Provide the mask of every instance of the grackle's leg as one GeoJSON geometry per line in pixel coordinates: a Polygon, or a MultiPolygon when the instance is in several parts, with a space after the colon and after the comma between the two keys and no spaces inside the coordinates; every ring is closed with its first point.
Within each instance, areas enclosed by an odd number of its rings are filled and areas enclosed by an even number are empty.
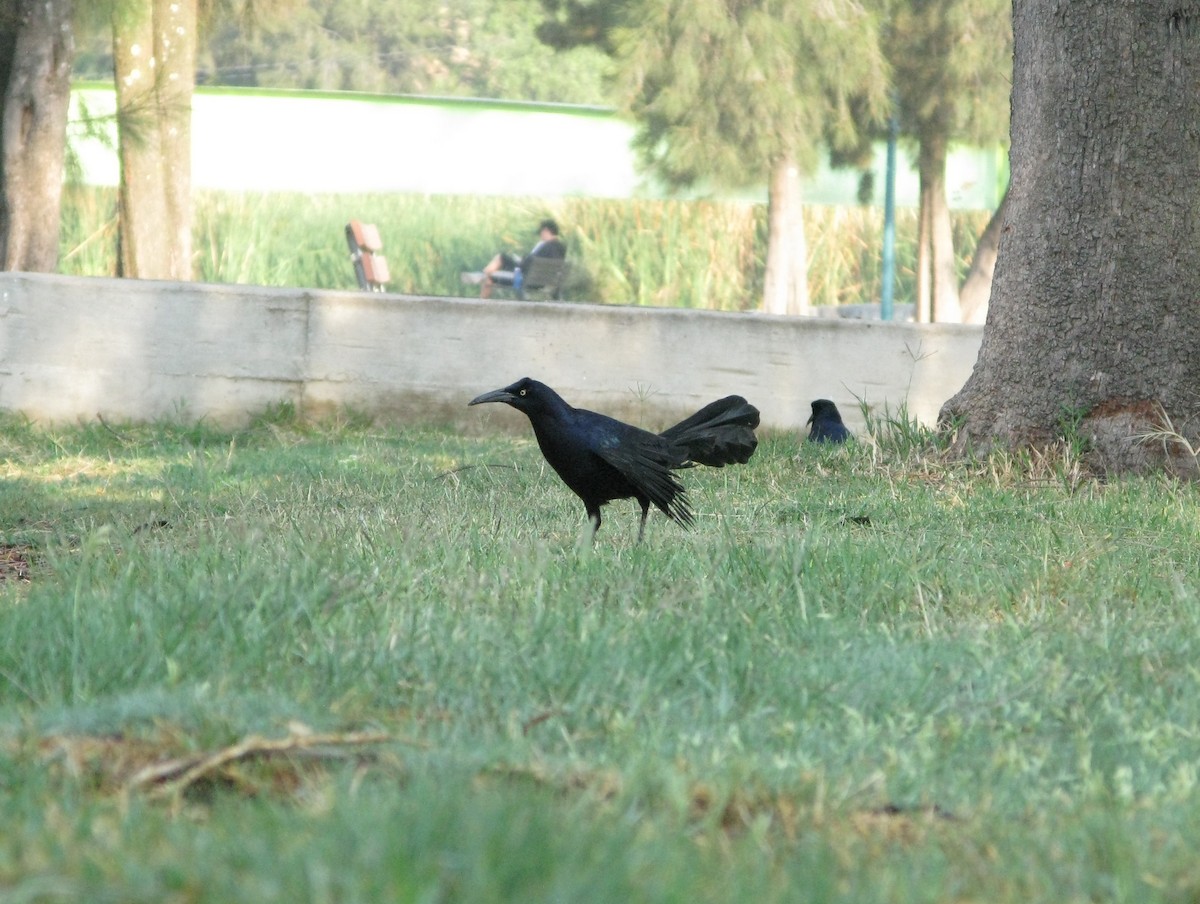
{"type": "Polygon", "coordinates": [[[641,514],[637,541],[639,544],[642,542],[650,504],[649,499],[638,499],[641,506],[641,514]]]}

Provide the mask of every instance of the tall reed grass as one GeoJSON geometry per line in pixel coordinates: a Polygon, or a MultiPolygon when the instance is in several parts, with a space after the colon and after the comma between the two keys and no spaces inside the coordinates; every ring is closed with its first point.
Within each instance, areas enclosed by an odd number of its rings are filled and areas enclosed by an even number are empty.
{"type": "MultiPolygon", "coordinates": [[[[576,270],[566,297],[577,300],[732,311],[756,309],[762,293],[767,231],[764,205],[718,201],[511,198],[406,194],[352,195],[257,194],[197,192],[194,215],[194,275],[199,281],[307,288],[351,289],[356,287],[344,240],[344,226],[352,217],[377,224],[383,237],[395,292],[452,296],[475,291],[462,285],[459,273],[480,269],[497,251],[529,249],[539,220],[550,215],[560,223],[576,270]]],[[[805,211],[812,303],[828,305],[878,301],[881,288],[882,213],[878,208],[809,206],[805,211]]],[[[73,275],[115,275],[117,255],[116,199],[114,190],[72,187],[65,194],[61,235],[61,271],[73,275]]],[[[905,209],[898,212],[896,301],[912,302],[915,288],[917,212],[905,209]]],[[[955,241],[964,273],[989,214],[974,210],[955,214],[955,241]]]]}

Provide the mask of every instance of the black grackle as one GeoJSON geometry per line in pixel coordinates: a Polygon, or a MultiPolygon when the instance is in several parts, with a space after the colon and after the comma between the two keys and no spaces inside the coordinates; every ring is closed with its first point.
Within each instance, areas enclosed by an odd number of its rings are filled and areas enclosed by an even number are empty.
{"type": "Polygon", "coordinates": [[[759,411],[740,396],[732,395],[714,402],[658,435],[598,413],[572,407],[547,385],[525,377],[510,386],[478,396],[468,404],[503,402],[527,414],[544,457],[566,484],[583,501],[594,535],[601,525],[601,506],[615,499],[635,498],[641,507],[638,541],[642,539],[650,503],[681,525],[690,526],[694,520],[684,489],[672,471],[700,464],[716,467],[748,461],[758,444],[753,429],[759,425],[759,411]]]}
{"type": "Polygon", "coordinates": [[[818,399],[811,402],[812,413],[806,424],[811,424],[811,428],[807,438],[809,442],[820,442],[843,443],[852,436],[844,424],[835,403],[827,399],[818,399]]]}

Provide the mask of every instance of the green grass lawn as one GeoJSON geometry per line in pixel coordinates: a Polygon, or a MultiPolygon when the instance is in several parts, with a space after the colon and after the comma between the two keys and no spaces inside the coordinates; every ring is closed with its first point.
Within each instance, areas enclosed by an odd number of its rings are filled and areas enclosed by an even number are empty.
{"type": "Polygon", "coordinates": [[[96,425],[44,431],[8,417],[0,430],[0,900],[118,902],[953,902],[1197,901],[1200,892],[1200,508],[1196,487],[1163,478],[1084,480],[1071,456],[951,463],[918,431],[877,424],[878,439],[843,449],[809,448],[789,436],[767,436],[748,466],[684,473],[698,525],[686,532],[656,513],[638,547],[636,505],[616,502],[590,548],[582,505],[547,469],[530,436],[473,438],[427,429],[297,424],[282,411],[234,434],[198,427],[96,425]]]}

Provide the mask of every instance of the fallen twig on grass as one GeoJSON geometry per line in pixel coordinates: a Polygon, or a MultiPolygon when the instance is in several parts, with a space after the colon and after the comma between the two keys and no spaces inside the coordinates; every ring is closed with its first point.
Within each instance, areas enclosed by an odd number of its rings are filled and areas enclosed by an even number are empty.
{"type": "Polygon", "coordinates": [[[126,437],[107,422],[102,414],[97,413],[97,419],[103,428],[107,431],[123,446],[128,446],[132,443],[126,437]]]}
{"type": "Polygon", "coordinates": [[[331,758],[345,755],[347,749],[393,742],[422,746],[421,742],[397,737],[383,732],[354,732],[342,734],[315,734],[293,733],[282,739],[268,739],[254,734],[235,744],[216,751],[168,760],[141,768],[127,781],[127,791],[145,791],[155,797],[169,797],[177,795],[196,783],[212,776],[231,764],[252,759],[301,752],[307,755],[331,758]]]}
{"type": "Polygon", "coordinates": [[[458,474],[474,469],[497,469],[510,470],[515,472],[520,470],[517,466],[509,464],[490,463],[487,462],[483,463],[475,463],[462,465],[442,472],[433,476],[432,480],[445,480],[451,478],[456,478],[458,474]]]}

